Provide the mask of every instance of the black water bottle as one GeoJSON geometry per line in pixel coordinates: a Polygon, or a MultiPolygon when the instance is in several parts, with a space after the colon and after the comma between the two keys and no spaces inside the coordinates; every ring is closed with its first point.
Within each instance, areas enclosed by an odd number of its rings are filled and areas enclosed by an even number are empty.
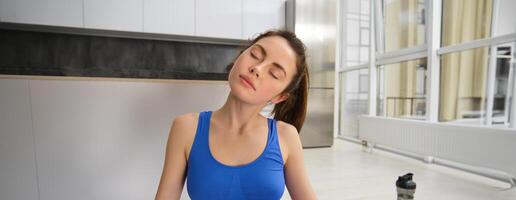
{"type": "Polygon", "coordinates": [[[397,200],[413,200],[416,187],[416,183],[412,180],[413,175],[412,173],[408,173],[406,174],[398,177],[398,180],[396,181],[397,193],[397,200]]]}

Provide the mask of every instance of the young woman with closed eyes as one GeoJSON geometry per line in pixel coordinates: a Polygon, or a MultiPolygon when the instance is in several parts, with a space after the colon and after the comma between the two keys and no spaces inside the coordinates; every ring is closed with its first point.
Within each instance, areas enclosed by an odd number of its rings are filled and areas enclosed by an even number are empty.
{"type": "Polygon", "coordinates": [[[309,79],[304,46],[294,33],[281,30],[272,30],[263,33],[250,42],[249,46],[239,54],[235,61],[228,66],[230,70],[228,80],[231,90],[224,105],[216,110],[184,114],[176,117],[172,123],[167,144],[164,168],[156,196],[157,200],[179,199],[186,179],[188,193],[191,199],[281,199],[286,186],[292,199],[316,199],[304,166],[302,147],[299,136],[306,114],[308,83],[309,79]],[[274,104],[274,118],[266,118],[259,113],[267,104],[274,104]]]}

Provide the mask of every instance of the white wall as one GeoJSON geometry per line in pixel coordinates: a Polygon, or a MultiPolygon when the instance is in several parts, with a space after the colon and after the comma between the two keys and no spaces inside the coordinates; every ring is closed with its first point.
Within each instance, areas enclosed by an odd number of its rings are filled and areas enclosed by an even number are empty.
{"type": "Polygon", "coordinates": [[[183,113],[217,109],[223,104],[229,91],[226,83],[218,81],[196,82],[180,81],[146,82],[131,80],[112,80],[106,79],[82,80],[60,80],[14,79],[0,78],[0,199],[19,200],[96,200],[104,200],[153,199],[158,186],[164,159],[165,147],[172,118],[183,113]]]}

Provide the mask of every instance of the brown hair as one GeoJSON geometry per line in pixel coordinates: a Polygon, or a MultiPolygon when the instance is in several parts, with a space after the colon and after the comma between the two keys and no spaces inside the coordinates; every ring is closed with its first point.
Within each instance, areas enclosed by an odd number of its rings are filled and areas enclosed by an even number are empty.
{"type": "MultiPolygon", "coordinates": [[[[296,54],[296,65],[297,71],[289,85],[282,91],[282,94],[290,94],[286,100],[275,105],[272,112],[274,115],[274,119],[286,122],[295,126],[298,132],[300,132],[306,116],[309,79],[309,75],[307,67],[306,56],[305,52],[306,48],[300,39],[293,33],[289,31],[272,29],[260,34],[249,42],[247,46],[239,53],[235,59],[248,48],[263,38],[271,36],[279,36],[287,40],[290,46],[296,54]]],[[[234,62],[231,62],[226,69],[229,72],[233,66],[234,62]]]]}

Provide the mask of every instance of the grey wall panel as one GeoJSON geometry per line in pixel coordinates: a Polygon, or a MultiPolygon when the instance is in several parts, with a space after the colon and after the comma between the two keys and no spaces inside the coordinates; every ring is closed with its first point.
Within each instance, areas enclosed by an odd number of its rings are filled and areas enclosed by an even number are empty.
{"type": "Polygon", "coordinates": [[[77,200],[108,199],[112,200],[153,199],[158,185],[162,170],[166,143],[172,118],[180,114],[218,108],[222,105],[229,91],[226,83],[161,83],[139,82],[90,81],[39,80],[31,80],[35,136],[41,200],[77,200]]]}
{"type": "Polygon", "coordinates": [[[31,119],[28,80],[0,80],[0,199],[4,200],[34,200],[38,199],[38,195],[36,165],[33,145],[34,139],[31,128],[32,124],[31,119]]]}

